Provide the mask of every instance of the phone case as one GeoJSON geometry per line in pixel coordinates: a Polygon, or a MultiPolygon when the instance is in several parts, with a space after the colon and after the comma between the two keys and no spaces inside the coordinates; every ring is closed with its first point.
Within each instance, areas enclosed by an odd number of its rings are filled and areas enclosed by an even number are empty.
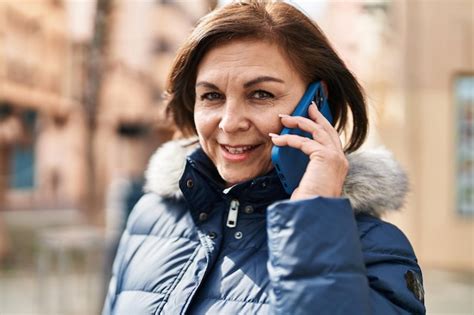
{"type": "MultiPolygon", "coordinates": [[[[309,162],[309,157],[300,150],[286,146],[285,147],[273,146],[271,155],[273,164],[276,170],[286,192],[291,195],[298,186],[309,162]]],[[[328,121],[332,124],[333,120],[327,99],[324,93],[323,87],[320,82],[312,82],[309,86],[291,116],[299,116],[308,117],[308,109],[310,104],[314,100],[318,108],[328,121]]],[[[291,134],[298,135],[305,137],[312,138],[312,136],[308,133],[296,128],[288,128],[284,127],[279,135],[291,134]]]]}

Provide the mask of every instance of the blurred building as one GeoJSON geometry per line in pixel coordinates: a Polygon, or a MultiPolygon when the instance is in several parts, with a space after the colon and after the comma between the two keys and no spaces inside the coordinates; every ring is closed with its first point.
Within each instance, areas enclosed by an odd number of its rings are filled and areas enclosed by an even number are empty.
{"type": "Polygon", "coordinates": [[[36,1],[7,1],[0,1],[0,200],[1,208],[34,208],[40,205],[45,207],[72,204],[81,199],[83,179],[81,175],[82,159],[80,153],[84,144],[81,138],[80,100],[79,93],[74,87],[78,70],[70,57],[71,42],[67,34],[65,8],[60,0],[36,1]]]}
{"type": "Polygon", "coordinates": [[[413,0],[407,1],[360,1],[349,2],[329,1],[321,23],[323,29],[366,89],[371,119],[371,128],[368,145],[373,146],[383,145],[389,148],[408,171],[411,182],[411,190],[406,207],[399,213],[390,214],[387,218],[405,231],[414,246],[423,266],[474,271],[474,141],[473,137],[474,121],[474,2],[470,0],[438,1],[413,0]]]}
{"type": "Polygon", "coordinates": [[[97,142],[97,159],[100,171],[100,177],[106,188],[109,181],[126,176],[141,177],[149,157],[159,144],[171,138],[174,132],[173,128],[164,118],[163,94],[169,67],[179,46],[192,29],[197,20],[213,7],[212,1],[138,1],[116,0],[110,18],[110,36],[99,111],[98,115],[99,123],[97,142]]]}
{"type": "MultiPolygon", "coordinates": [[[[95,14],[89,14],[89,19],[84,19],[86,11],[95,10],[96,0],[80,2],[57,0],[31,1],[4,0],[0,2],[0,202],[3,209],[81,208],[87,191],[86,127],[88,129],[84,102],[88,77],[87,68],[92,36],[95,14]]],[[[96,108],[96,128],[93,139],[96,190],[104,202],[114,182],[123,180],[140,181],[149,158],[158,145],[172,137],[175,129],[165,119],[162,98],[167,72],[176,50],[200,17],[216,5],[216,1],[153,1],[113,0],[110,12],[105,16],[107,27],[105,54],[102,59],[100,88],[96,108]]]]}
{"type": "Polygon", "coordinates": [[[473,118],[474,108],[474,2],[467,0],[443,1],[418,1],[399,2],[394,8],[398,22],[398,26],[402,37],[397,44],[405,54],[400,68],[395,68],[396,81],[387,95],[387,111],[394,107],[404,105],[397,115],[385,115],[386,127],[380,131],[386,141],[400,150],[404,150],[403,157],[412,177],[412,195],[410,199],[410,210],[405,219],[405,225],[415,237],[416,245],[423,264],[448,268],[474,270],[474,141],[473,136],[474,122],[473,118]]]}

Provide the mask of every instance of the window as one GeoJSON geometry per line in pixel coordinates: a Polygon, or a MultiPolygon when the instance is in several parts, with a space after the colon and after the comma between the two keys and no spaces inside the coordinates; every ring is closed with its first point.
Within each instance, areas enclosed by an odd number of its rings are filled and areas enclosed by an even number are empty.
{"type": "Polygon", "coordinates": [[[10,187],[13,189],[33,189],[34,187],[35,161],[34,144],[36,120],[37,116],[35,111],[27,111],[21,114],[22,122],[25,133],[24,137],[20,143],[15,143],[12,148],[10,167],[10,187]]]}
{"type": "Polygon", "coordinates": [[[474,74],[469,75],[461,75],[456,78],[455,83],[454,92],[456,111],[456,157],[457,163],[456,172],[457,212],[463,215],[474,215],[474,137],[473,133],[474,129],[474,74]]]}

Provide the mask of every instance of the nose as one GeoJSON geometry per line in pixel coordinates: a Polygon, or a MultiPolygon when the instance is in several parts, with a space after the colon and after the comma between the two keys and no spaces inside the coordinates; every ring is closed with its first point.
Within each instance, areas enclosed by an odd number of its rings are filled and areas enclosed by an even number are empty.
{"type": "Polygon", "coordinates": [[[228,99],[225,104],[222,110],[222,115],[219,124],[220,129],[227,133],[235,133],[235,132],[248,130],[250,127],[250,122],[248,118],[245,110],[245,106],[242,106],[238,101],[234,100],[228,99]]]}

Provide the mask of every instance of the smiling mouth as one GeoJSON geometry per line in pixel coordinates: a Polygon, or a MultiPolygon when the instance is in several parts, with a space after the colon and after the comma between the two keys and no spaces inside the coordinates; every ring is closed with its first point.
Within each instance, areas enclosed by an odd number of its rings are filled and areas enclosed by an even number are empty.
{"type": "Polygon", "coordinates": [[[260,145],[255,145],[237,146],[233,146],[221,145],[228,153],[233,154],[242,154],[251,151],[260,145]]]}

